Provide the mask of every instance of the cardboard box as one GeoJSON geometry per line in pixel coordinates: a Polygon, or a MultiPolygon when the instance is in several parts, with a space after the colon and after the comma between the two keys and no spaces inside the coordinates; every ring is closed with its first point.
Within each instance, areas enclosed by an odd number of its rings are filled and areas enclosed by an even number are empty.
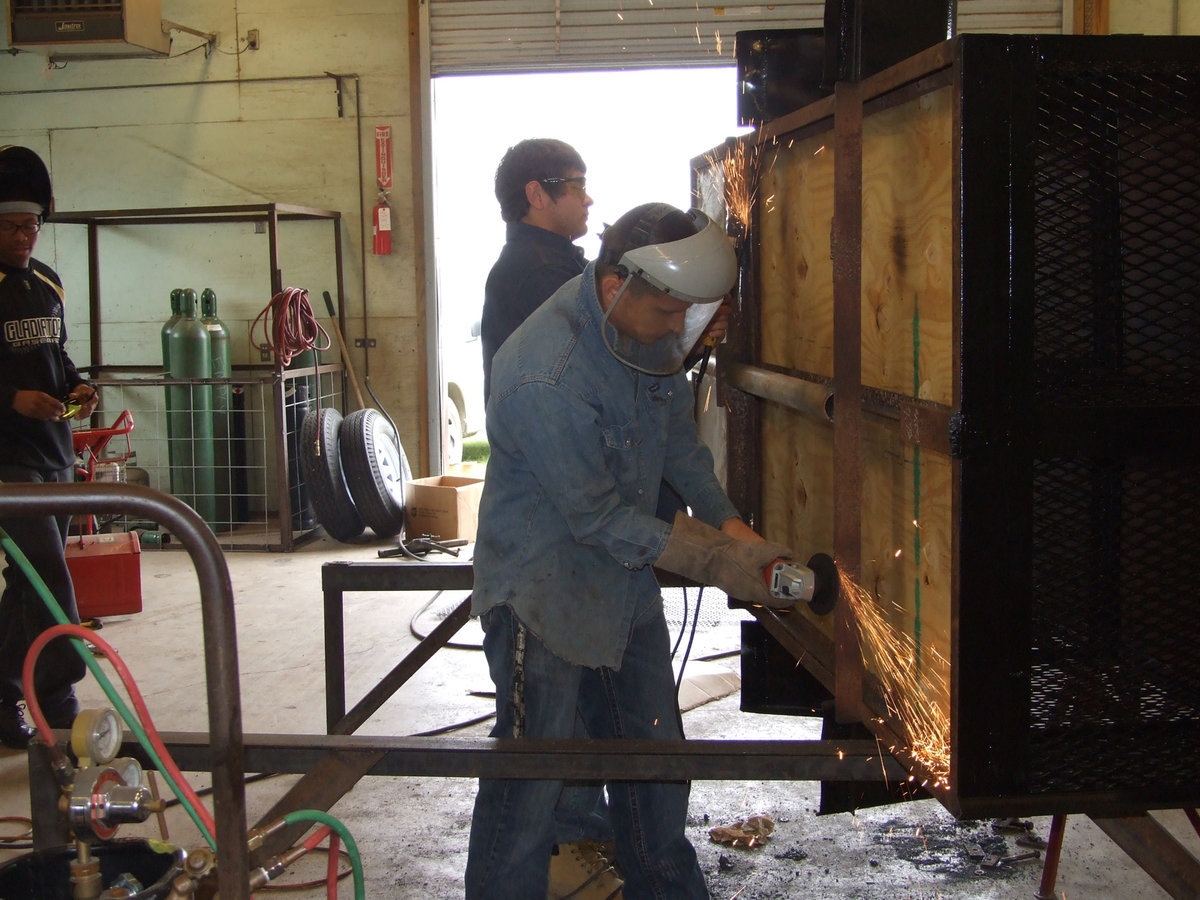
{"type": "Polygon", "coordinates": [[[139,613],[142,609],[142,601],[140,571],[140,541],[133,532],[68,537],[66,545],[66,562],[72,578],[80,619],[139,613]]]}
{"type": "Polygon", "coordinates": [[[406,483],[406,513],[405,536],[410,539],[429,534],[440,540],[462,539],[473,541],[476,535],[479,504],[483,486],[482,479],[460,476],[437,476],[412,480],[406,483]]]}

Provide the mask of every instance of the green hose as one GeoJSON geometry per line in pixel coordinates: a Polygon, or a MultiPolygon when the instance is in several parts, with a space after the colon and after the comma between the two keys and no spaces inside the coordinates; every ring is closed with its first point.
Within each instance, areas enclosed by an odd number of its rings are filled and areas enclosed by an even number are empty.
{"type": "MultiPolygon", "coordinates": [[[[172,777],[153,747],[139,721],[115,689],[107,675],[80,638],[69,636],[76,649],[110,701],[139,741],[211,848],[216,851],[215,840],[186,796],[172,777]]],[[[58,624],[72,624],[57,601],[50,592],[40,575],[4,529],[0,527],[0,545],[17,564],[33,586],[58,624]]]]}
{"type": "Polygon", "coordinates": [[[285,815],[282,820],[286,826],[302,822],[316,822],[328,826],[338,834],[350,858],[353,875],[355,900],[365,900],[365,891],[361,861],[356,843],[343,823],[331,815],[322,811],[309,809],[294,811],[285,815]]]}

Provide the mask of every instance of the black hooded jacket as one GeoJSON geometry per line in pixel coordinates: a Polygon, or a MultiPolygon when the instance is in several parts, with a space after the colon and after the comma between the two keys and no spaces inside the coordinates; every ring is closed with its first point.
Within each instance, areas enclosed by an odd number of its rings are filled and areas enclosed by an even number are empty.
{"type": "Polygon", "coordinates": [[[52,269],[35,259],[26,270],[0,264],[0,462],[25,466],[43,471],[57,471],[71,466],[75,458],[70,426],[67,421],[50,422],[31,419],[12,410],[13,397],[18,390],[37,390],[62,399],[77,385],[84,382],[65,349],[66,335],[63,300],[64,293],[60,279],[52,269]]]}

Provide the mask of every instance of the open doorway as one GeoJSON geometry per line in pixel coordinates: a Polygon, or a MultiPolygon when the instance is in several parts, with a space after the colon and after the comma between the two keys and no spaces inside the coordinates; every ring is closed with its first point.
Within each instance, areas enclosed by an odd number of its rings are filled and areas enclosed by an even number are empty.
{"type": "Polygon", "coordinates": [[[589,261],[597,255],[601,228],[641,202],[664,201],[684,209],[690,205],[690,160],[747,129],[737,126],[737,78],[735,66],[715,68],[661,69],[609,72],[444,76],[433,79],[433,120],[434,246],[439,310],[443,416],[449,425],[447,471],[478,474],[487,455],[482,406],[482,366],[478,327],[486,277],[504,244],[505,232],[493,186],[495,169],[506,148],[525,138],[542,137],[562,139],[576,148],[587,164],[588,190],[595,202],[589,213],[588,234],[578,241],[589,261]]]}

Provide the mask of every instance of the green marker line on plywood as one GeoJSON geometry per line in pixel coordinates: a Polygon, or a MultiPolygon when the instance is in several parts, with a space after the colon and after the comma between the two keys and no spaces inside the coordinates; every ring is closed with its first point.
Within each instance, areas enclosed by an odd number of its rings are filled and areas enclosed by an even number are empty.
{"type": "MultiPolygon", "coordinates": [[[[913,504],[914,564],[915,569],[914,582],[914,663],[916,670],[920,672],[922,643],[921,638],[921,593],[920,574],[921,552],[920,515],[921,479],[921,447],[917,442],[913,447],[913,504]]],[[[912,327],[913,365],[913,399],[919,399],[920,381],[919,355],[920,343],[919,295],[915,294],[912,327]]]]}

